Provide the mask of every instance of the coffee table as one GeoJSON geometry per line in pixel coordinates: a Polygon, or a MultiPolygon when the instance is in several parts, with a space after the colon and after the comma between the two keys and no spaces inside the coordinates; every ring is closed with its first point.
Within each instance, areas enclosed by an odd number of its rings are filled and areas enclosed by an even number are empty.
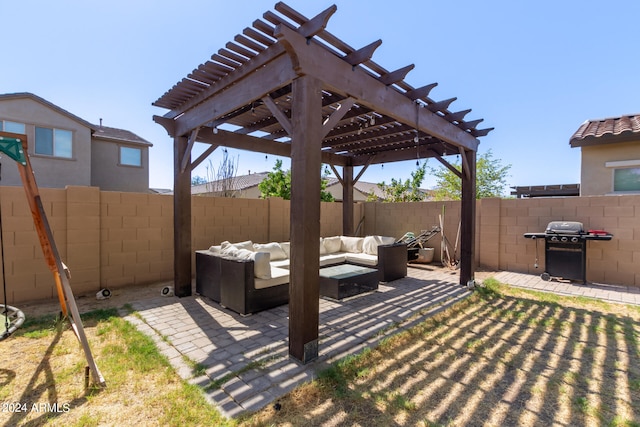
{"type": "Polygon", "coordinates": [[[341,299],[362,293],[376,290],[378,287],[379,279],[378,270],[371,268],[350,264],[341,264],[322,268],[319,270],[320,276],[320,295],[335,299],[341,299]]]}

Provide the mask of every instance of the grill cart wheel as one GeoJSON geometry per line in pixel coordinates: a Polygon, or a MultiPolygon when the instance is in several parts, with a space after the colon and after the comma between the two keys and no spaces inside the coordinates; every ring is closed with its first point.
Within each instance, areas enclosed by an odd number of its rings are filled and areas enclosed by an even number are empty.
{"type": "Polygon", "coordinates": [[[545,272],[540,275],[540,276],[543,281],[550,281],[551,277],[549,273],[545,272]]]}

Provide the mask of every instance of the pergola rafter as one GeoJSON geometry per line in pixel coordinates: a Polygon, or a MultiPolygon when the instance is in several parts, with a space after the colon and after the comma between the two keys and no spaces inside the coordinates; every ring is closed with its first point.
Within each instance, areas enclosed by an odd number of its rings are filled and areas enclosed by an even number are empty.
{"type": "Polygon", "coordinates": [[[449,111],[455,98],[435,102],[429,95],[436,82],[415,89],[404,80],[413,64],[390,72],[370,59],[382,42],[378,40],[359,49],[353,48],[327,31],[326,26],[338,7],[333,5],[310,20],[283,3],[277,3],[274,11],[269,11],[211,57],[159,98],[153,105],[170,110],[166,115],[153,117],[174,139],[174,163],[175,291],[178,296],[191,295],[191,243],[190,181],[192,168],[220,145],[292,158],[290,301],[290,354],[305,363],[317,356],[318,320],[318,260],[320,171],[322,163],[330,164],[343,186],[343,234],[353,234],[353,186],[363,171],[354,180],[352,168],[379,163],[434,157],[451,169],[456,170],[443,157],[458,153],[462,158],[462,172],[456,172],[462,180],[461,285],[474,278],[473,253],[475,222],[475,167],[478,138],[492,129],[477,129],[481,119],[470,121],[464,119],[471,110],[449,111]],[[191,148],[196,141],[212,146],[194,162],[191,158],[191,148]],[[234,131],[224,129],[225,125],[234,125],[234,131]],[[336,167],[343,167],[339,176],[336,167]]]}

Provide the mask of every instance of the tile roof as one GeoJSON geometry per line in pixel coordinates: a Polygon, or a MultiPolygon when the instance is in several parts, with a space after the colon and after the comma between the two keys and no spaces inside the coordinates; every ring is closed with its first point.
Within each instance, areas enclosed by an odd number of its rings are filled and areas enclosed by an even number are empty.
{"type": "Polygon", "coordinates": [[[573,147],[588,145],[595,145],[613,142],[624,142],[636,140],[640,140],[640,114],[634,115],[627,115],[619,117],[585,121],[573,135],[570,140],[570,145],[573,147]]]}
{"type": "MultiPolygon", "coordinates": [[[[258,184],[267,177],[268,172],[261,172],[259,173],[252,173],[252,174],[236,176],[232,178],[231,186],[233,191],[239,191],[260,185],[258,184]]],[[[225,190],[225,186],[222,184],[223,180],[219,180],[197,185],[191,187],[192,194],[196,194],[216,192],[225,190]]]]}
{"type": "Polygon", "coordinates": [[[149,142],[130,131],[122,129],[114,128],[103,126],[95,126],[94,136],[97,137],[114,141],[118,141],[127,142],[151,146],[153,145],[149,142]]]}

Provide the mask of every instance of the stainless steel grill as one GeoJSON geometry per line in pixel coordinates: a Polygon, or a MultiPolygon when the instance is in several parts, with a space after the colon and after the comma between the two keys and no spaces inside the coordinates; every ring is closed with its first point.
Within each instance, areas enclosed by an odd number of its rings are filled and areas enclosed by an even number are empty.
{"type": "MultiPolygon", "coordinates": [[[[579,281],[586,284],[586,264],[587,240],[611,240],[613,235],[602,230],[593,230],[585,231],[582,223],[570,221],[553,221],[548,224],[544,233],[525,233],[523,237],[533,239],[545,238],[545,272],[541,274],[541,278],[546,281],[556,278],[579,281]]],[[[535,267],[538,268],[538,250],[536,241],[536,258],[535,267]]]]}

